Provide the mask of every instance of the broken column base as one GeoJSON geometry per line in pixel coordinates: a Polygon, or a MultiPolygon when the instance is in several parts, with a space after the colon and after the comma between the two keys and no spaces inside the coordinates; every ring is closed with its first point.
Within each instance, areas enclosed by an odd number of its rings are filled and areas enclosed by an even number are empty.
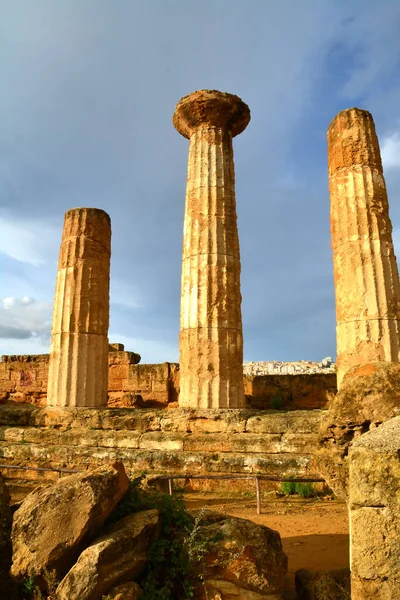
{"type": "Polygon", "coordinates": [[[353,367],[344,377],[342,385],[338,393],[329,403],[327,413],[321,424],[320,437],[320,449],[316,457],[316,468],[325,479],[338,498],[348,501],[348,454],[351,444],[363,434],[376,427],[400,413],[400,363],[375,362],[353,367]]]}

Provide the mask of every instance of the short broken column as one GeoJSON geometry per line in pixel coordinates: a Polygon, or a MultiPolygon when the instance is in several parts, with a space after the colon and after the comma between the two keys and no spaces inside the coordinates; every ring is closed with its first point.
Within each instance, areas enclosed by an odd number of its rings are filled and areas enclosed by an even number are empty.
{"type": "Polygon", "coordinates": [[[351,600],[396,600],[400,598],[400,417],[396,417],[367,433],[354,442],[349,451],[350,483],[350,538],[351,600]]]}
{"type": "Polygon", "coordinates": [[[330,210],[336,303],[338,387],[348,369],[356,365],[376,361],[398,362],[400,358],[399,336],[400,332],[400,291],[398,271],[392,240],[392,227],[378,141],[372,116],[368,111],[353,108],[340,112],[333,120],[328,130],[328,160],[331,206],[330,210]]]}
{"type": "Polygon", "coordinates": [[[108,378],[109,281],[110,277],[111,225],[109,215],[102,210],[93,208],[77,208],[66,211],[59,260],[53,314],[47,404],[53,406],[97,407],[107,405],[108,378]]]}
{"type": "Polygon", "coordinates": [[[237,96],[216,91],[201,90],[182,98],[176,108],[173,120],[175,128],[190,141],[185,210],[181,290],[180,336],[180,388],[179,405],[198,408],[239,408],[245,405],[243,381],[243,344],[240,283],[240,258],[237,222],[232,138],[244,131],[250,119],[249,107],[237,96]]]}

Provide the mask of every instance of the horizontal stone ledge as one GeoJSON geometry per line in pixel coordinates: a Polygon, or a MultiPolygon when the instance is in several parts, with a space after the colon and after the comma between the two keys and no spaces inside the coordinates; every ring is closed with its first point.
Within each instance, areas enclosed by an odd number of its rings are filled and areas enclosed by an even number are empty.
{"type": "Polygon", "coordinates": [[[61,408],[8,405],[0,405],[0,426],[16,426],[49,427],[60,429],[128,430],[135,431],[172,431],[194,433],[221,433],[225,432],[244,433],[282,433],[290,431],[292,433],[317,433],[325,410],[268,411],[261,411],[253,409],[210,409],[199,410],[186,408],[164,409],[76,408],[61,408]]]}
{"type": "Polygon", "coordinates": [[[232,473],[267,474],[285,477],[294,476],[299,477],[303,475],[319,477],[313,470],[312,460],[309,455],[303,454],[292,455],[288,454],[255,454],[233,453],[191,452],[120,448],[76,447],[55,445],[51,446],[42,446],[34,444],[8,444],[0,442],[0,457],[3,464],[8,462],[13,465],[29,466],[33,463],[37,466],[54,468],[85,469],[105,462],[122,461],[127,469],[132,473],[140,473],[144,471],[150,471],[152,475],[157,474],[183,474],[188,473],[197,474],[227,472],[232,473]]]}
{"type": "Polygon", "coordinates": [[[0,431],[0,441],[25,444],[30,443],[45,446],[53,445],[116,448],[126,448],[156,450],[161,450],[221,452],[262,453],[288,453],[292,454],[303,453],[314,454],[318,445],[318,437],[314,434],[305,433],[263,434],[239,433],[223,433],[218,435],[199,433],[187,433],[156,431],[152,431],[144,433],[134,431],[96,430],[76,430],[72,429],[62,431],[50,428],[18,427],[1,426],[0,431]]]}

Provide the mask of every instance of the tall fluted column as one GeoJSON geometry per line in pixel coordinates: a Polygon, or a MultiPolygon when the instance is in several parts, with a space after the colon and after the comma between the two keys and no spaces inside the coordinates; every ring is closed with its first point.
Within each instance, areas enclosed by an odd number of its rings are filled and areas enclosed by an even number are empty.
{"type": "Polygon", "coordinates": [[[108,388],[108,339],[109,313],[109,289],[111,238],[111,227],[109,215],[102,210],[91,208],[77,208],[66,211],[59,260],[53,314],[47,404],[53,406],[93,407],[106,405],[108,388]]]}
{"type": "Polygon", "coordinates": [[[399,335],[400,307],[400,292],[398,270],[392,242],[392,226],[389,216],[389,207],[381,160],[379,145],[372,116],[368,111],[352,108],[339,113],[332,122],[328,130],[328,158],[331,204],[331,237],[332,241],[336,302],[338,386],[347,371],[353,366],[372,361],[400,361],[399,335]]]}
{"type": "Polygon", "coordinates": [[[250,119],[250,110],[237,96],[215,91],[201,90],[181,99],[176,108],[173,121],[177,131],[190,140],[184,226],[181,293],[180,334],[180,390],[179,405],[201,408],[239,408],[245,405],[243,381],[243,344],[240,283],[240,257],[237,224],[232,138],[244,131],[250,119]]]}

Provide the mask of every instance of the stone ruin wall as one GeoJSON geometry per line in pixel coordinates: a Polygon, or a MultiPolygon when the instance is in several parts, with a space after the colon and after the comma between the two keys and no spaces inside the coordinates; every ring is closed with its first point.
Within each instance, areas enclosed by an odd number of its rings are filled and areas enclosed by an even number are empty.
{"type": "MultiPolygon", "coordinates": [[[[129,476],[134,477],[146,472],[148,477],[179,475],[252,475],[261,474],[279,478],[292,477],[319,477],[313,458],[318,446],[318,432],[323,411],[262,411],[247,409],[203,409],[177,408],[173,410],[135,409],[36,407],[24,404],[6,404],[0,406],[0,462],[3,474],[10,485],[29,478],[36,482],[42,478],[57,480],[57,473],[42,472],[5,468],[4,465],[23,466],[84,470],[109,462],[122,461],[129,476]]],[[[190,480],[191,489],[224,489],[224,481],[190,480]]],[[[228,480],[229,490],[254,490],[254,480],[228,480]]]]}
{"type": "MultiPolygon", "coordinates": [[[[146,364],[138,364],[140,357],[137,353],[116,350],[109,353],[108,362],[109,366],[108,407],[142,407],[155,408],[176,407],[179,394],[179,367],[178,363],[146,364]]],[[[282,375],[244,376],[244,387],[249,407],[260,410],[269,409],[295,410],[324,408],[328,402],[336,393],[336,374],[314,374],[312,375],[282,375]]],[[[3,356],[0,365],[0,402],[12,401],[32,404],[45,407],[47,391],[49,355],[3,356]]]]}

